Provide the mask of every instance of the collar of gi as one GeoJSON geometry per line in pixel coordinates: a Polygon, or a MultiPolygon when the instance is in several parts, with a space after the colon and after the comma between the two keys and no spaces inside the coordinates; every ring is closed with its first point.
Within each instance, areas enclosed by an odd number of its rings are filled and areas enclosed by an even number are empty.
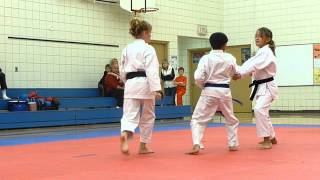
{"type": "Polygon", "coordinates": [[[211,53],[224,53],[224,51],[222,50],[211,50],[211,53]]]}

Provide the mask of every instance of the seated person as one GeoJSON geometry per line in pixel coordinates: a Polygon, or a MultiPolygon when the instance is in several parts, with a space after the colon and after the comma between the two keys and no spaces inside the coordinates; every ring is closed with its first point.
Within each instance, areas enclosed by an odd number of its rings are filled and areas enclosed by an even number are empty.
{"type": "Polygon", "coordinates": [[[0,67],[0,83],[2,94],[2,99],[6,100],[10,99],[6,94],[7,87],[5,75],[2,71],[0,67]]]}
{"type": "Polygon", "coordinates": [[[118,65],[118,59],[114,58],[112,58],[110,63],[111,67],[117,65],[118,65]]]}
{"type": "Polygon", "coordinates": [[[109,72],[111,71],[111,67],[110,64],[106,64],[104,73],[98,84],[98,88],[100,92],[101,96],[105,96],[104,88],[105,84],[105,79],[108,73],[109,72]]]}
{"type": "Polygon", "coordinates": [[[119,73],[119,68],[117,64],[113,64],[115,65],[111,66],[111,72],[108,73],[105,79],[105,83],[104,81],[105,86],[104,87],[105,91],[105,95],[108,97],[112,97],[116,98],[117,102],[117,106],[121,107],[123,106],[124,92],[124,83],[121,81],[119,73]]]}

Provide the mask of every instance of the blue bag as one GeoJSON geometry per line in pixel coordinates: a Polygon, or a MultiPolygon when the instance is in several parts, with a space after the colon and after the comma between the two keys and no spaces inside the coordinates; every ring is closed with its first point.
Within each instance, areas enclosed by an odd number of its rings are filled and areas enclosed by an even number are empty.
{"type": "Polygon", "coordinates": [[[15,100],[13,101],[9,101],[8,104],[8,110],[11,111],[28,111],[28,103],[27,101],[15,100]]]}

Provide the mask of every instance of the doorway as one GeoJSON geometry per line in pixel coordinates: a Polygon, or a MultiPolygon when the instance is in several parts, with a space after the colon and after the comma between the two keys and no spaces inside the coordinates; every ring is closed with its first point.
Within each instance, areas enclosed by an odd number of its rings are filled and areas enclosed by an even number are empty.
{"type": "Polygon", "coordinates": [[[152,40],[149,44],[154,47],[156,52],[160,67],[161,67],[161,65],[163,61],[167,61],[168,55],[168,42],[162,41],[158,41],[152,40]]]}

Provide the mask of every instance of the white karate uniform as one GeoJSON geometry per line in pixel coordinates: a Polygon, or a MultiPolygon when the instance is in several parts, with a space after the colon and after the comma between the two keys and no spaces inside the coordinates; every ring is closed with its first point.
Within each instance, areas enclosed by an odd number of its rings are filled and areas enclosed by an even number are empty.
{"type": "Polygon", "coordinates": [[[196,145],[201,145],[201,140],[202,140],[207,123],[211,120],[217,109],[221,110],[226,120],[226,126],[228,138],[228,146],[239,146],[237,131],[239,124],[239,120],[234,116],[232,99],[231,92],[230,88],[212,87],[204,87],[204,83],[223,84],[230,84],[230,78],[234,75],[236,68],[236,60],[231,54],[225,53],[221,50],[212,50],[208,55],[204,55],[200,60],[197,68],[194,75],[195,81],[197,85],[202,89],[201,95],[197,103],[196,107],[192,116],[191,125],[193,144],[196,145]]]}
{"type": "MultiPolygon", "coordinates": [[[[259,85],[256,95],[256,104],[254,110],[256,120],[257,134],[258,137],[271,137],[271,138],[275,137],[275,132],[270,119],[269,115],[269,111],[272,101],[277,98],[278,88],[275,82],[271,80],[271,82],[264,83],[259,85]]],[[[258,80],[265,79],[276,76],[276,69],[275,56],[272,51],[269,47],[269,45],[265,45],[265,46],[258,50],[257,54],[253,57],[248,60],[240,67],[236,70],[243,76],[252,74],[254,80],[258,80]]]]}
{"type": "Polygon", "coordinates": [[[125,83],[124,97],[123,114],[121,121],[121,132],[126,131],[134,132],[139,125],[140,131],[140,141],[144,143],[150,143],[155,119],[155,97],[153,92],[161,90],[160,80],[159,75],[159,65],[155,50],[152,46],[148,45],[145,41],[140,39],[136,39],[133,43],[127,45],[127,47],[123,50],[121,58],[119,65],[120,74],[121,78],[125,83]],[[126,80],[126,74],[130,72],[136,72],[139,71],[145,71],[147,77],[137,77],[130,79],[126,80]]]}

